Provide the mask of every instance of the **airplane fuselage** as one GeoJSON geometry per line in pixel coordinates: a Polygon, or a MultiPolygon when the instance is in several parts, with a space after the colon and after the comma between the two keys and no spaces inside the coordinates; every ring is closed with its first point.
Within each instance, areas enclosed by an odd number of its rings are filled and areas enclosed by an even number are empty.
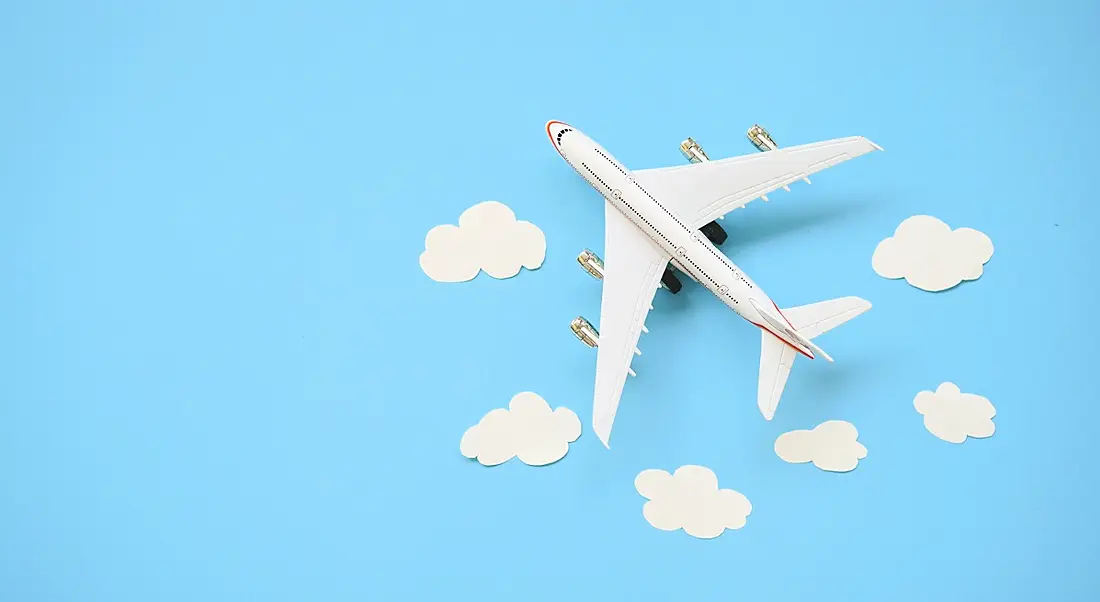
{"type": "Polygon", "coordinates": [[[814,359],[814,352],[801,341],[770,297],[704,235],[638,183],[627,168],[587,135],[561,122],[552,121],[547,124],[547,131],[552,143],[561,155],[587,182],[661,248],[670,255],[676,267],[693,278],[744,319],[773,334],[807,357],[814,359]]]}

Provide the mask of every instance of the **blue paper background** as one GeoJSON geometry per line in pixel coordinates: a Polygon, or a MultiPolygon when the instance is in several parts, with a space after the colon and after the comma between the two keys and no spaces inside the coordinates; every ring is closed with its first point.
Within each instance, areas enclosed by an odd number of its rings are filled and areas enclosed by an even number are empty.
{"type": "Polygon", "coordinates": [[[1084,601],[1098,599],[1095,436],[1096,259],[1100,9],[1095,2],[274,2],[29,2],[6,5],[0,28],[0,599],[13,601],[544,600],[1084,601]],[[602,252],[602,201],[556,156],[542,129],[547,119],[567,120],[636,169],[682,163],[678,142],[693,135],[713,158],[752,152],[743,131],[759,121],[784,145],[862,134],[886,147],[726,218],[728,253],[783,307],[854,294],[873,301],[874,310],[818,340],[837,363],[797,361],[775,421],[765,423],[754,404],[760,334],[696,286],[656,299],[608,452],[589,431],[594,352],[578,344],[566,327],[573,315],[598,316],[600,288],[573,261],[584,246],[602,252]],[[480,200],[500,200],[545,231],[549,248],[543,268],[506,280],[433,283],[417,267],[425,233],[480,200]],[[920,212],[989,233],[997,249],[982,278],[937,296],[873,274],[870,253],[904,218],[920,212]],[[489,470],[459,455],[463,430],[524,389],[578,411],[585,432],[560,464],[536,469],[515,461],[489,470]],[[649,527],[632,482],[639,470],[703,463],[755,505],[746,527],[707,542],[649,527]],[[852,420],[870,453],[855,472],[839,475],[781,462],[771,448],[777,434],[828,419],[852,420]],[[915,394],[949,380],[997,405],[996,436],[955,446],[930,436],[912,405],[915,394]]]}

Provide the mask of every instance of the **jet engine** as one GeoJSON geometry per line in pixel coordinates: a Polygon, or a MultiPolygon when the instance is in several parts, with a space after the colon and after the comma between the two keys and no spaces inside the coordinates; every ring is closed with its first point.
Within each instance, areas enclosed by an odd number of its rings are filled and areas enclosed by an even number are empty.
{"type": "Polygon", "coordinates": [[[598,332],[586,318],[578,316],[570,322],[570,327],[574,335],[583,343],[589,347],[594,348],[598,346],[598,340],[599,336],[598,332]]]}
{"type": "Polygon", "coordinates": [[[759,151],[765,152],[773,150],[777,150],[778,147],[767,131],[761,125],[755,124],[747,131],[747,137],[759,151]]]}
{"type": "Polygon", "coordinates": [[[603,280],[603,263],[599,256],[590,250],[585,249],[578,255],[577,260],[581,267],[593,277],[598,280],[603,280]]]}
{"type": "Polygon", "coordinates": [[[689,137],[681,143],[680,148],[686,159],[693,163],[698,163],[704,161],[709,161],[709,157],[705,153],[700,145],[691,138],[689,137]]]}

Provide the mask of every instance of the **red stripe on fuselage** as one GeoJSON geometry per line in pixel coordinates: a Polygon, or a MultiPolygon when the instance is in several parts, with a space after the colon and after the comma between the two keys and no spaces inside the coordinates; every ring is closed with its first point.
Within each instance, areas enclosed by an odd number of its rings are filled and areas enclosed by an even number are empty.
{"type": "Polygon", "coordinates": [[[557,123],[569,128],[570,126],[566,123],[554,120],[552,120],[547,122],[546,127],[546,131],[549,139],[557,152],[564,157],[556,141],[550,132],[550,128],[553,124],[557,123]]]}
{"type": "Polygon", "coordinates": [[[777,333],[773,330],[753,321],[747,320],[751,323],[775,336],[785,344],[804,356],[812,360],[816,358],[812,355],[808,354],[798,347],[792,344],[785,338],[777,333]]]}
{"type": "Polygon", "coordinates": [[[798,330],[790,322],[783,313],[777,305],[772,300],[773,305],[778,313],[792,330],[798,330]]]}

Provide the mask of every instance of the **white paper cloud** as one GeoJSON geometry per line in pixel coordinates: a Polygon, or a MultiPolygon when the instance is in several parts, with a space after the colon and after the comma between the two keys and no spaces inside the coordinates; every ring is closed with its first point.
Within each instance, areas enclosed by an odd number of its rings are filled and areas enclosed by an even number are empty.
{"type": "Polygon", "coordinates": [[[892,279],[905,278],[910,285],[928,291],[936,292],[950,289],[964,280],[974,280],[982,276],[984,264],[989,261],[994,251],[993,244],[986,234],[970,228],[960,228],[953,230],[944,222],[932,216],[918,215],[906,219],[897,228],[893,236],[885,239],[878,244],[873,255],[872,264],[874,271],[884,278],[892,279]]]}
{"type": "Polygon", "coordinates": [[[476,459],[485,466],[499,465],[517,456],[526,464],[534,466],[543,466],[560,460],[568,452],[569,444],[577,440],[581,433],[581,422],[574,412],[564,407],[552,411],[544,399],[532,392],[523,392],[514,396],[509,403],[509,409],[498,408],[491,411],[464,433],[460,443],[460,451],[466,458],[476,459]]]}
{"type": "Polygon", "coordinates": [[[486,201],[470,207],[461,214],[458,226],[447,224],[436,226],[429,231],[425,240],[425,249],[419,259],[421,268],[432,279],[441,282],[462,282],[474,279],[482,269],[493,278],[502,279],[514,277],[522,267],[532,270],[537,269],[543,263],[546,248],[545,237],[541,230],[529,222],[516,220],[514,212],[504,204],[494,201],[486,201]]]}
{"type": "Polygon", "coordinates": [[[940,439],[953,443],[963,443],[967,437],[984,438],[992,436],[995,430],[995,425],[992,419],[996,413],[995,407],[987,398],[974,394],[962,393],[957,385],[944,381],[935,392],[921,391],[914,400],[914,405],[917,411],[924,416],[924,424],[927,430],[940,439]]]}
{"type": "Polygon", "coordinates": [[[717,537],[727,529],[738,529],[744,526],[752,508],[748,499],[739,492],[729,489],[719,489],[716,475],[707,467],[692,465],[680,466],[671,476],[667,471],[656,469],[645,470],[636,477],[635,486],[640,495],[648,499],[643,508],[643,516],[655,528],[666,531],[674,531],[681,528],[691,536],[706,539],[717,537]]]}
{"type": "Polygon", "coordinates": [[[780,458],[789,463],[802,463],[811,462],[821,470],[836,472],[847,472],[856,468],[858,461],[866,457],[867,448],[857,441],[858,433],[854,425],[846,421],[830,420],[820,424],[812,430],[795,430],[780,435],[774,445],[775,451],[780,458]]]}

